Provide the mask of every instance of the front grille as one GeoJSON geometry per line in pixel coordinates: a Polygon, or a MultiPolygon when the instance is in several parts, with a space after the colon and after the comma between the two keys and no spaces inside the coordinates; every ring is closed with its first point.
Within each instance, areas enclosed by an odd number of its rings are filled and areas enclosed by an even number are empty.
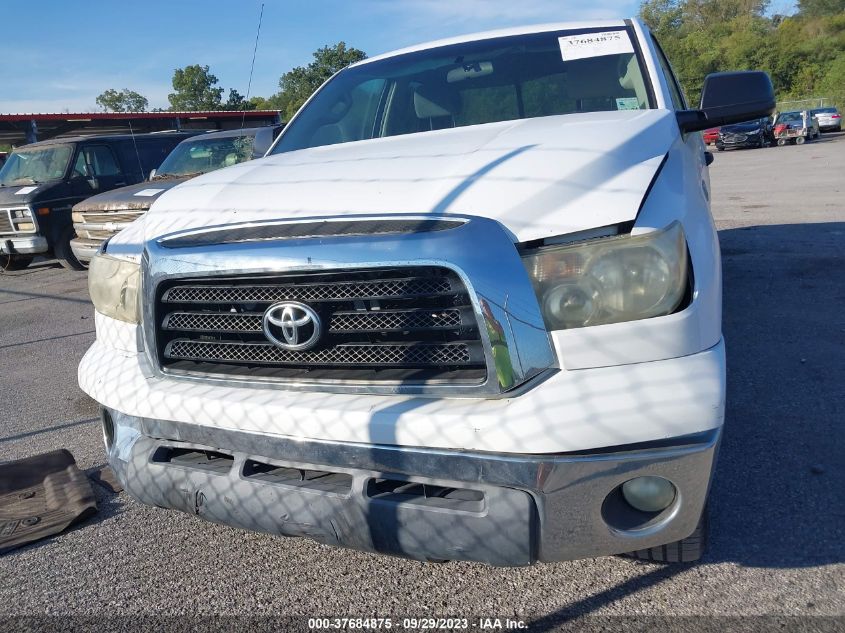
{"type": "Polygon", "coordinates": [[[447,268],[415,267],[262,277],[183,279],[161,283],[156,292],[156,341],[159,361],[164,371],[278,380],[390,382],[453,382],[480,384],[486,377],[486,361],[476,318],[467,290],[458,276],[447,268]],[[291,351],[273,344],[264,334],[264,313],[269,307],[284,300],[304,303],[316,312],[323,326],[322,337],[312,349],[291,351]]]}
{"type": "Polygon", "coordinates": [[[84,239],[102,241],[111,237],[115,234],[115,231],[97,230],[77,230],[77,235],[84,239]]]}
{"type": "Polygon", "coordinates": [[[130,223],[145,213],[144,209],[139,211],[111,212],[81,212],[82,219],[82,223],[98,224],[113,223],[130,223]]]}

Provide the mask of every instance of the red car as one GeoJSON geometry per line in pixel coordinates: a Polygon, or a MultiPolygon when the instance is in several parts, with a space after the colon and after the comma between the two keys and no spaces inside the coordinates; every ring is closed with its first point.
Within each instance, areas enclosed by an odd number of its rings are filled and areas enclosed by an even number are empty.
{"type": "Polygon", "coordinates": [[[713,128],[703,131],[703,139],[706,145],[714,144],[717,140],[719,135],[719,128],[713,128]]]}

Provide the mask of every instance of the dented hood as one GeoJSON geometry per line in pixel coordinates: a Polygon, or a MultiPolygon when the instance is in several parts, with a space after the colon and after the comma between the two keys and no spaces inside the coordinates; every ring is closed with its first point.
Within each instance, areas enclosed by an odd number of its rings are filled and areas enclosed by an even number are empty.
{"type": "Polygon", "coordinates": [[[368,140],[279,154],[199,176],[159,196],[145,222],[146,240],[184,229],[240,222],[385,213],[477,215],[500,221],[519,242],[633,220],[651,181],[679,131],[671,112],[664,110],[589,113],[535,118],[368,140]]]}

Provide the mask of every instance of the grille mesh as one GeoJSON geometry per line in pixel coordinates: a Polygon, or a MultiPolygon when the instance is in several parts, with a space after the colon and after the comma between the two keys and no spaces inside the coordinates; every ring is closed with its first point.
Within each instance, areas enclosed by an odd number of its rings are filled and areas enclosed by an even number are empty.
{"type": "Polygon", "coordinates": [[[457,274],[445,268],[433,267],[389,268],[292,274],[258,278],[233,277],[173,280],[161,288],[157,305],[157,351],[162,367],[172,366],[174,371],[198,374],[264,376],[270,371],[274,380],[294,380],[304,372],[316,380],[365,380],[371,382],[404,380],[422,381],[433,380],[484,381],[487,363],[470,296],[457,274]],[[308,304],[324,329],[312,349],[291,351],[264,333],[264,313],[271,305],[285,300],[308,304]]]}
{"type": "MultiPolygon", "coordinates": [[[[387,311],[352,313],[336,313],[332,316],[329,327],[329,331],[370,331],[374,332],[412,329],[456,327],[461,325],[461,315],[459,309],[438,311],[387,311]]],[[[183,331],[235,332],[262,332],[263,315],[254,313],[205,313],[175,312],[168,315],[165,324],[166,330],[183,331]]]]}
{"type": "Polygon", "coordinates": [[[196,313],[176,312],[168,315],[165,326],[169,330],[223,332],[262,332],[262,314],[196,313]]]}
{"type": "Polygon", "coordinates": [[[467,365],[471,359],[468,346],[462,343],[434,345],[430,344],[410,345],[342,345],[324,349],[307,351],[288,351],[266,343],[240,343],[176,340],[171,343],[168,357],[175,359],[216,362],[233,361],[280,365],[307,365],[318,366],[333,365],[421,367],[433,365],[467,365]]]}
{"type": "Polygon", "coordinates": [[[399,312],[338,313],[333,315],[330,325],[330,330],[337,331],[372,331],[395,330],[448,327],[455,327],[461,324],[460,310],[447,310],[440,312],[429,311],[399,312]]]}
{"type": "Polygon", "coordinates": [[[200,286],[177,286],[167,291],[162,299],[167,302],[184,303],[275,302],[285,300],[310,301],[373,298],[389,298],[446,294],[451,291],[451,285],[446,278],[412,278],[404,279],[339,283],[288,285],[200,286]]]}

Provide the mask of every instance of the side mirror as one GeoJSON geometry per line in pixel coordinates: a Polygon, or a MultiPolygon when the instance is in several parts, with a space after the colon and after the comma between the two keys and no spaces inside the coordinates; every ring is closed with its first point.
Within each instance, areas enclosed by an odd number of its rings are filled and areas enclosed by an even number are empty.
{"type": "Polygon", "coordinates": [[[151,181],[153,180],[157,172],[157,170],[156,169],[152,169],[149,173],[149,175],[148,180],[151,181]]]}
{"type": "Polygon", "coordinates": [[[678,123],[683,132],[692,132],[746,121],[771,115],[776,105],[773,86],[768,75],[761,71],[740,71],[709,74],[705,79],[699,110],[678,111],[677,115],[678,123]]]}
{"type": "Polygon", "coordinates": [[[88,177],[86,179],[88,183],[92,190],[96,190],[99,189],[99,182],[97,178],[95,177],[88,177]]]}

